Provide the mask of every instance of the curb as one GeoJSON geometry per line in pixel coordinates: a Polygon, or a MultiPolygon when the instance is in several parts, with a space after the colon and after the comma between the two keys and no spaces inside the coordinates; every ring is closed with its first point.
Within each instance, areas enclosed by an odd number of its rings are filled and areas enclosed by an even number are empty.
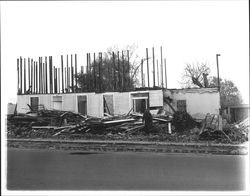
{"type": "Polygon", "coordinates": [[[93,152],[143,152],[166,153],[197,153],[208,154],[241,155],[248,155],[248,149],[246,144],[237,145],[223,144],[186,143],[171,143],[161,142],[123,141],[109,141],[87,140],[71,140],[38,139],[7,139],[7,146],[11,148],[39,149],[62,150],[92,151],[93,152]]]}

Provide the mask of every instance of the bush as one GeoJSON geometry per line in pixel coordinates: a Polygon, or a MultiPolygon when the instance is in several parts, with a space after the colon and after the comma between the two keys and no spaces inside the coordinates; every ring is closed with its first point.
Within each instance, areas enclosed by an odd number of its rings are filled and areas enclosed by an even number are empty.
{"type": "Polygon", "coordinates": [[[190,116],[187,112],[181,111],[176,111],[178,112],[174,113],[173,118],[173,125],[177,130],[179,132],[183,132],[185,130],[194,128],[196,125],[196,123],[191,116],[191,114],[190,116]]]}

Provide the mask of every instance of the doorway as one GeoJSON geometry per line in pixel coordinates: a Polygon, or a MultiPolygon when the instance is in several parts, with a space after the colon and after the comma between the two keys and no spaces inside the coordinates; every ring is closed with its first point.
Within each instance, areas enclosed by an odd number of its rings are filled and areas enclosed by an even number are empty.
{"type": "Polygon", "coordinates": [[[114,115],[114,108],[113,99],[113,95],[103,95],[103,107],[104,105],[103,110],[104,108],[103,112],[106,113],[111,114],[109,115],[114,115]]]}
{"type": "Polygon", "coordinates": [[[78,96],[78,112],[83,115],[87,115],[87,96],[85,95],[83,96],[78,96]]]}

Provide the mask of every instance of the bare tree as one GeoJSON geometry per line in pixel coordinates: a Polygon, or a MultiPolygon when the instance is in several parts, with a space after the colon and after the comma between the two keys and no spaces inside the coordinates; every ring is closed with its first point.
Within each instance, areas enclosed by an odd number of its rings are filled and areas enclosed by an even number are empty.
{"type": "Polygon", "coordinates": [[[192,66],[191,64],[186,64],[182,78],[182,85],[183,83],[185,87],[193,87],[197,86],[201,88],[204,87],[208,87],[208,83],[207,76],[210,72],[210,70],[209,66],[205,63],[196,63],[196,66],[193,62],[192,66]]]}

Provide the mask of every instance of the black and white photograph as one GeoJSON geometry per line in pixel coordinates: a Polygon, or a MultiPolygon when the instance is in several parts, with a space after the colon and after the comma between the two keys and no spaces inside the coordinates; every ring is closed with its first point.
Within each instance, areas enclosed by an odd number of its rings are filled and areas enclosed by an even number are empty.
{"type": "Polygon", "coordinates": [[[1,187],[2,195],[238,195],[249,195],[249,116],[250,112],[249,101],[249,0],[220,0],[208,1],[204,0],[120,1],[78,1],[1,1],[1,143],[1,187]]]}

